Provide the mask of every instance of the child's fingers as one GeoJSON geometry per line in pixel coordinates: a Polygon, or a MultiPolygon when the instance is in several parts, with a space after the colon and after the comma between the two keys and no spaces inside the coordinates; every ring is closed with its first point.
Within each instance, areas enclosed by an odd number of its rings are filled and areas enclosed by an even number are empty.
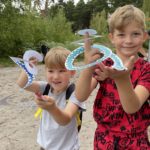
{"type": "Polygon", "coordinates": [[[102,63],[99,63],[96,68],[95,70],[98,74],[101,73],[108,75],[107,74],[106,66],[102,63]]]}
{"type": "Polygon", "coordinates": [[[35,99],[36,104],[41,108],[46,110],[50,110],[50,109],[54,108],[55,104],[55,101],[50,97],[46,95],[42,95],[41,98],[43,99],[39,100],[41,99],[35,99]]]}
{"type": "Polygon", "coordinates": [[[84,36],[84,42],[85,40],[84,45],[85,51],[90,51],[91,49],[91,39],[90,41],[88,31],[84,36]]]}
{"type": "Polygon", "coordinates": [[[43,100],[44,99],[35,98],[34,100],[39,107],[43,108],[43,106],[47,105],[47,101],[43,100]]]}
{"type": "Polygon", "coordinates": [[[36,61],[38,59],[35,57],[31,57],[30,56],[29,61],[36,61]]]}
{"type": "Polygon", "coordinates": [[[43,101],[47,101],[51,99],[50,97],[46,95],[42,95],[41,97],[43,101]]]}
{"type": "Polygon", "coordinates": [[[34,66],[32,65],[37,65],[38,63],[38,59],[35,57],[31,57],[29,60],[29,64],[32,68],[34,66]]]}
{"type": "Polygon", "coordinates": [[[38,93],[35,93],[35,97],[39,99],[41,99],[42,94],[40,92],[36,92],[38,93]]]}
{"type": "Polygon", "coordinates": [[[105,72],[105,65],[103,63],[99,63],[98,66],[102,72],[105,72]]]}
{"type": "Polygon", "coordinates": [[[42,101],[39,99],[35,98],[34,100],[39,107],[42,105],[42,101]]]}
{"type": "Polygon", "coordinates": [[[125,67],[127,67],[129,71],[132,70],[133,67],[136,60],[135,56],[131,56],[127,62],[126,61],[125,67]]]}
{"type": "Polygon", "coordinates": [[[95,71],[96,75],[94,76],[97,80],[101,81],[105,80],[108,76],[108,74],[107,70],[104,69],[104,64],[100,63],[102,64],[97,65],[100,66],[96,68],[95,71]]]}

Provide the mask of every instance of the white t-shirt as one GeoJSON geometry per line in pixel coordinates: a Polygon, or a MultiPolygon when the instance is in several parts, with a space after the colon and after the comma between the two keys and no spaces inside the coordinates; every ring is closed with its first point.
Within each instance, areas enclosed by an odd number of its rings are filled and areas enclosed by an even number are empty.
{"type": "MultiPolygon", "coordinates": [[[[37,141],[41,147],[42,147],[46,150],[79,150],[79,143],[77,126],[75,117],[73,117],[70,123],[65,126],[63,126],[59,125],[47,111],[43,110],[42,113],[42,118],[40,124],[39,130],[37,138],[37,141]]],[[[63,92],[57,95],[54,95],[50,90],[48,94],[49,96],[53,97],[56,102],[56,105],[60,108],[65,108],[66,104],[66,91],[63,92]]],[[[81,108],[85,109],[85,104],[81,102],[78,101],[73,93],[70,97],[69,100],[77,105],[81,108]]],[[[39,82],[40,84],[42,94],[43,93],[47,84],[46,82],[39,82]]]]}

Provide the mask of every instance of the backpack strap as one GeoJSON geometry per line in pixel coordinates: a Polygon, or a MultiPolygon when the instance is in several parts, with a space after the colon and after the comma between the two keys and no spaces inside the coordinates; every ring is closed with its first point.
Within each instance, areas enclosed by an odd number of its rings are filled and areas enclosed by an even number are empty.
{"type": "MultiPolygon", "coordinates": [[[[38,108],[34,115],[35,118],[38,118],[39,115],[41,119],[42,117],[42,109],[40,108],[38,108]]],[[[43,93],[43,95],[48,95],[50,89],[50,85],[48,84],[47,84],[43,93]]]]}
{"type": "Polygon", "coordinates": [[[75,84],[73,83],[71,84],[70,84],[66,91],[66,100],[68,100],[75,89],[75,84]]]}
{"type": "MultiPolygon", "coordinates": [[[[78,111],[76,114],[77,127],[78,131],[79,132],[81,128],[82,122],[82,111],[78,111]]],[[[68,101],[68,100],[75,89],[75,84],[73,83],[71,84],[70,84],[66,92],[66,101],[68,101]]]]}
{"type": "Polygon", "coordinates": [[[43,95],[48,95],[50,89],[50,85],[48,84],[47,84],[43,93],[43,95]]]}
{"type": "MultiPolygon", "coordinates": [[[[70,84],[66,91],[66,100],[68,100],[75,89],[75,84],[73,83],[71,84],[70,84]]],[[[43,93],[43,95],[48,95],[50,89],[50,85],[48,84],[47,84],[43,93]]]]}

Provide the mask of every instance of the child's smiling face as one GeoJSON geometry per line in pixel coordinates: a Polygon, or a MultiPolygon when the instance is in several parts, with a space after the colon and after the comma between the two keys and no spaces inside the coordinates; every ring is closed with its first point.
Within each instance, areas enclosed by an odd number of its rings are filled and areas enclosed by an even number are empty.
{"type": "Polygon", "coordinates": [[[47,68],[46,70],[46,74],[48,83],[52,86],[53,90],[54,93],[58,93],[63,91],[67,89],[65,88],[67,88],[70,81],[70,79],[75,73],[74,71],[70,71],[62,68],[63,69],[59,68],[61,69],[57,68],[59,69],[51,69],[47,68]]]}
{"type": "Polygon", "coordinates": [[[121,57],[129,57],[133,55],[137,55],[138,51],[142,48],[144,41],[145,43],[146,37],[147,37],[146,32],[145,33],[141,27],[140,29],[140,27],[136,22],[132,22],[129,24],[120,31],[120,30],[115,29],[113,33],[110,33],[109,38],[110,36],[110,39],[114,46],[115,46],[117,55],[119,55],[121,57]]]}

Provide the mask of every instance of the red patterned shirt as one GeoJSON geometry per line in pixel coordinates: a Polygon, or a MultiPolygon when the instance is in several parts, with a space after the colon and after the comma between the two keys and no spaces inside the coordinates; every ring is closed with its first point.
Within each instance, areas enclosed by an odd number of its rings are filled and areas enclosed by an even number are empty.
{"type": "MultiPolygon", "coordinates": [[[[94,145],[94,149],[97,150],[126,150],[124,149],[131,150],[146,150],[150,149],[150,146],[148,142],[147,133],[147,128],[149,124],[150,126],[150,107],[147,100],[139,111],[133,114],[128,114],[124,111],[120,102],[120,100],[116,85],[113,79],[107,78],[106,80],[98,82],[100,83],[100,87],[97,94],[94,104],[93,109],[94,107],[94,118],[97,123],[98,126],[95,133],[94,145]]],[[[149,63],[144,60],[140,58],[136,61],[136,62],[132,71],[130,75],[131,76],[131,80],[134,88],[138,85],[142,85],[143,86],[150,92],[150,63],[149,63]]],[[[105,65],[110,66],[114,63],[110,60],[110,59],[105,62],[105,65]]]]}

